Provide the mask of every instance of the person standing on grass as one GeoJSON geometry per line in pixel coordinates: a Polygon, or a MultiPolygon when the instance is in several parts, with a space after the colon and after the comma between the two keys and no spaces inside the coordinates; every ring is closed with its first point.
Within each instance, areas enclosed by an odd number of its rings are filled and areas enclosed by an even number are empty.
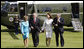
{"type": "Polygon", "coordinates": [[[31,19],[29,24],[30,24],[31,31],[32,35],[32,39],[33,41],[34,47],[37,47],[39,43],[39,34],[41,27],[40,29],[41,23],[40,25],[40,20],[41,19],[37,18],[37,14],[35,13],[33,13],[33,19],[31,19]]]}
{"type": "Polygon", "coordinates": [[[52,35],[52,24],[53,20],[50,14],[51,13],[47,13],[47,18],[44,22],[43,25],[41,32],[45,29],[46,31],[46,46],[50,46],[50,43],[52,35]]]}
{"type": "Polygon", "coordinates": [[[24,21],[21,22],[21,31],[24,41],[24,45],[26,49],[28,46],[29,33],[29,25],[28,16],[25,15],[24,17],[24,21]]]}
{"type": "Polygon", "coordinates": [[[63,35],[64,30],[63,26],[64,24],[64,20],[61,16],[61,14],[57,14],[57,15],[53,20],[54,30],[56,38],[56,44],[58,48],[59,44],[59,33],[60,35],[60,39],[61,45],[63,48],[64,44],[64,40],[63,35]]]}
{"type": "Polygon", "coordinates": [[[19,20],[18,16],[15,16],[14,20],[15,30],[16,36],[19,32],[18,30],[19,24],[19,20]]]}

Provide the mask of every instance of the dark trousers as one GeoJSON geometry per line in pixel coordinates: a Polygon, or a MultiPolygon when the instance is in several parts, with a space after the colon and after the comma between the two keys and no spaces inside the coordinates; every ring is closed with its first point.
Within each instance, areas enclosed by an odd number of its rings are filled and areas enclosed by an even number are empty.
{"type": "Polygon", "coordinates": [[[63,32],[57,31],[55,31],[56,43],[57,46],[59,46],[59,33],[60,35],[60,40],[61,46],[64,46],[64,43],[63,32]]]}
{"type": "Polygon", "coordinates": [[[34,47],[37,47],[39,43],[39,32],[32,30],[32,36],[34,47]]]}
{"type": "Polygon", "coordinates": [[[15,33],[18,34],[19,30],[18,32],[18,28],[19,24],[18,23],[14,23],[15,27],[15,33]]]}

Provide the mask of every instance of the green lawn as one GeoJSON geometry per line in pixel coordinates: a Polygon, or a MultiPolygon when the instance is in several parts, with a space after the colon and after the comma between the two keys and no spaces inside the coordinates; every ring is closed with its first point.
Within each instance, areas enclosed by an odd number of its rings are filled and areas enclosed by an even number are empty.
{"type": "MultiPolygon", "coordinates": [[[[64,35],[64,39],[65,43],[64,47],[58,46],[60,47],[56,47],[55,36],[54,31],[53,34],[51,41],[50,47],[46,47],[45,33],[40,33],[39,36],[39,40],[40,38],[39,44],[37,48],[83,48],[83,32],[75,32],[73,31],[73,27],[68,27],[68,29],[65,25],[64,28],[65,30],[64,35]]],[[[5,27],[1,25],[1,48],[24,48],[23,39],[21,34],[15,35],[13,31],[11,30],[9,30],[5,27]]],[[[34,47],[33,47],[33,43],[31,33],[30,35],[29,42],[29,46],[27,47],[31,48],[36,48],[34,47]]]]}

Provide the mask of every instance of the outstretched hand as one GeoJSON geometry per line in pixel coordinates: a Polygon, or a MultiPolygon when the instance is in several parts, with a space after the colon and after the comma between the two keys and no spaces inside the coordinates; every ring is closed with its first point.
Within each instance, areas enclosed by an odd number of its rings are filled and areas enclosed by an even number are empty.
{"type": "Polygon", "coordinates": [[[40,32],[44,32],[44,30],[40,30],[40,32]]]}

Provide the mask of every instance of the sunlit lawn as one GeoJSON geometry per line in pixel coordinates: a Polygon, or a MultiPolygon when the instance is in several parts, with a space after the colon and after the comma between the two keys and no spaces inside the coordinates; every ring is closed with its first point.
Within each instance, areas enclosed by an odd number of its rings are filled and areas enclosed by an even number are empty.
{"type": "MultiPolygon", "coordinates": [[[[60,47],[56,47],[55,36],[54,31],[53,34],[51,41],[50,47],[46,47],[45,33],[40,33],[39,36],[39,44],[37,48],[83,48],[83,32],[75,32],[73,31],[73,27],[68,27],[64,26],[65,30],[64,35],[64,39],[65,43],[64,47],[58,46],[60,47]]],[[[4,26],[1,25],[1,48],[24,48],[23,39],[21,34],[15,35],[14,32],[15,31],[9,30],[4,26]]],[[[28,48],[34,48],[36,47],[33,47],[33,43],[31,34],[30,33],[29,44],[28,48]]],[[[59,40],[59,42],[60,42],[60,41],[59,40]]]]}

